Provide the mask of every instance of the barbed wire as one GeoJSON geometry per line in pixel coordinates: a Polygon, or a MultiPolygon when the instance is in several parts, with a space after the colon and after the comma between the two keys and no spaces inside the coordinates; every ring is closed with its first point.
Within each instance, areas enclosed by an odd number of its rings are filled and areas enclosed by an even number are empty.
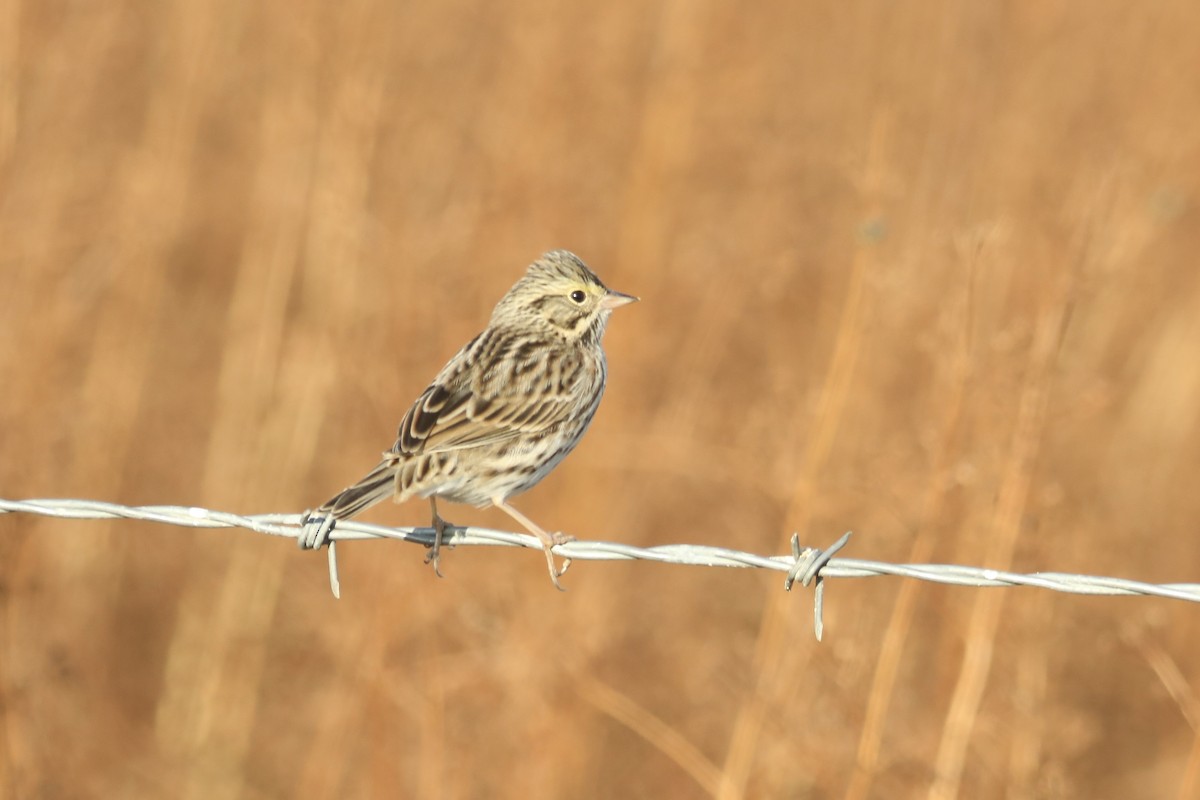
{"type": "MultiPolygon", "coordinates": [[[[806,586],[815,582],[814,630],[818,640],[822,639],[824,579],[888,576],[904,577],[944,584],[979,587],[1025,586],[1075,594],[1122,596],[1153,596],[1200,603],[1200,583],[1155,584],[1120,578],[1053,572],[1019,573],[968,566],[940,564],[905,564],[832,557],[847,544],[851,534],[847,533],[826,549],[800,546],[797,534],[792,536],[790,555],[766,556],[708,545],[672,544],[644,548],[614,542],[578,540],[555,546],[554,552],[569,561],[605,561],[638,560],[702,567],[756,568],[786,573],[785,590],[790,590],[796,581],[806,586]]],[[[172,506],[133,506],[79,499],[34,499],[18,501],[0,499],[0,513],[24,513],[68,519],[134,519],[195,528],[244,528],[258,533],[298,539],[305,514],[272,514],[242,515],[196,507],[172,506]]],[[[338,540],[395,539],[431,547],[434,535],[433,528],[382,526],[348,520],[339,522],[330,535],[329,560],[331,588],[336,598],[340,596],[335,545],[338,540]]],[[[542,546],[536,536],[469,526],[447,527],[444,546],[513,546],[540,550],[542,546]]]]}

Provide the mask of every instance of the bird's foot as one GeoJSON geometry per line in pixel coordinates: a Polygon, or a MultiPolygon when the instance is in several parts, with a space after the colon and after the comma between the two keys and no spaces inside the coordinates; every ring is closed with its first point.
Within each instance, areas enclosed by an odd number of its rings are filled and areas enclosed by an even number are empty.
{"type": "Polygon", "coordinates": [[[572,560],[564,557],[561,569],[557,567],[552,549],[555,546],[575,541],[575,537],[558,532],[552,533],[543,533],[539,535],[547,561],[550,577],[553,584],[559,591],[566,591],[558,579],[567,572],[572,560]]]}
{"type": "MultiPolygon", "coordinates": [[[[439,516],[435,516],[432,523],[435,533],[434,542],[430,547],[424,563],[432,564],[434,572],[439,578],[444,577],[440,570],[440,552],[447,528],[455,528],[453,524],[443,519],[439,516]]],[[[446,541],[445,546],[454,549],[454,544],[446,541]]]]}

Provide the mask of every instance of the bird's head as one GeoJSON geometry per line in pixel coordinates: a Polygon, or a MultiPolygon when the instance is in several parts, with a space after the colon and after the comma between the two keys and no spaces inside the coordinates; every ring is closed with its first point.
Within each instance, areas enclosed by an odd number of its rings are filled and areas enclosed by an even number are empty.
{"type": "Polygon", "coordinates": [[[492,316],[492,325],[519,326],[529,327],[571,340],[592,339],[598,343],[613,309],[637,301],[637,297],[608,289],[579,257],[566,250],[555,250],[545,254],[529,266],[524,276],[513,286],[496,307],[492,316]]]}

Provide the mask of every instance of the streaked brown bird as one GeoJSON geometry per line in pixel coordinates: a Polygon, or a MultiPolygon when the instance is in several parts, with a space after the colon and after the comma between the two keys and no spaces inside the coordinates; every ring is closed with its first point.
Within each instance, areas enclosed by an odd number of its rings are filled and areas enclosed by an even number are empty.
{"type": "Polygon", "coordinates": [[[324,547],[337,521],[348,518],[391,495],[397,503],[418,495],[430,499],[435,539],[428,559],[438,571],[440,547],[447,523],[438,513],[437,498],[483,507],[492,505],[504,511],[541,541],[555,587],[569,562],[557,570],[551,548],[571,538],[548,533],[508,503],[510,498],[535,486],[576,447],[593,418],[605,389],[607,370],[601,340],[612,310],[638,298],[608,289],[574,253],[558,249],[540,257],[496,305],[487,328],[465,345],[447,364],[403,417],[395,443],[371,472],[306,516],[299,544],[304,548],[324,547]]]}

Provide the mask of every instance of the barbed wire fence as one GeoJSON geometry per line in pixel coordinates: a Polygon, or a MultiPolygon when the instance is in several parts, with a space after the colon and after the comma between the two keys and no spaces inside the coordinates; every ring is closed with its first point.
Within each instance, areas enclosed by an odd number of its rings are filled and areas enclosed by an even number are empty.
{"type": "MultiPolygon", "coordinates": [[[[675,544],[644,548],[612,542],[578,540],[555,546],[553,552],[569,561],[613,561],[636,560],[702,567],[757,568],[786,573],[784,588],[789,591],[797,581],[804,585],[815,584],[814,633],[821,641],[825,579],[893,576],[961,586],[984,587],[1026,586],[1074,594],[1120,596],[1153,596],[1200,603],[1200,583],[1155,584],[1121,578],[1053,572],[1017,573],[977,567],[942,564],[903,564],[834,557],[850,540],[848,532],[827,548],[802,547],[794,533],[789,555],[768,556],[707,545],[675,544]]],[[[259,533],[298,540],[305,514],[242,515],[196,507],[172,506],[134,506],[80,499],[33,499],[17,501],[0,499],[0,514],[21,513],[68,519],[133,519],[194,528],[242,528],[259,533]]],[[[386,539],[408,541],[430,548],[434,535],[433,528],[384,526],[341,520],[331,534],[328,552],[331,591],[340,598],[340,582],[337,569],[336,541],[386,539]]],[[[541,550],[542,545],[534,535],[455,525],[447,528],[443,546],[510,546],[541,550]]]]}

